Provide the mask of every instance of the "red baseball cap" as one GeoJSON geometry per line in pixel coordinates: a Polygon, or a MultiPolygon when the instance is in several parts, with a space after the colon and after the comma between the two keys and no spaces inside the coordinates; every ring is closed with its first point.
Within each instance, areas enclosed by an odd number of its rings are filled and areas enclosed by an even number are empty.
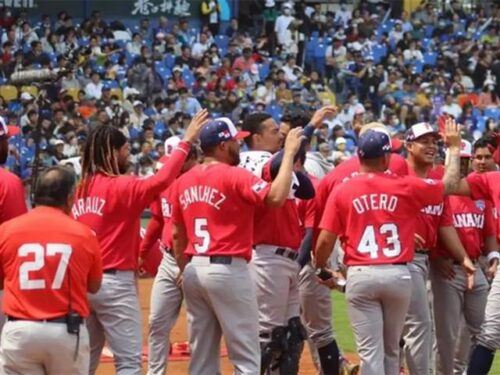
{"type": "Polygon", "coordinates": [[[1,116],[0,119],[0,137],[6,136],[7,137],[14,136],[20,134],[21,131],[19,127],[6,125],[5,121],[1,116]]]}

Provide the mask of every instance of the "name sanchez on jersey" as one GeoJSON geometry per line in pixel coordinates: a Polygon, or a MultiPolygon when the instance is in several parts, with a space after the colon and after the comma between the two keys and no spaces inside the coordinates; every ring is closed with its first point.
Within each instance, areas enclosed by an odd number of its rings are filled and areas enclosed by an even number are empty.
{"type": "Polygon", "coordinates": [[[212,187],[200,185],[196,185],[188,188],[181,192],[179,196],[179,201],[181,205],[183,210],[185,210],[191,204],[199,202],[207,204],[220,211],[222,203],[226,200],[226,196],[220,192],[216,189],[212,187]]]}
{"type": "Polygon", "coordinates": [[[103,209],[106,203],[104,199],[97,197],[84,197],[86,198],[81,198],[74,202],[72,209],[72,214],[75,220],[80,216],[87,214],[94,214],[103,217],[103,209]]]}

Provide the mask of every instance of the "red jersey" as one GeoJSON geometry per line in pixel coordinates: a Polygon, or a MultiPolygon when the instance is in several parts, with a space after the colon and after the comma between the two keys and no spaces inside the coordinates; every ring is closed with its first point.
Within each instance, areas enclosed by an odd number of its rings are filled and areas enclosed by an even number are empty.
{"type": "MultiPolygon", "coordinates": [[[[438,231],[440,227],[449,226],[453,226],[453,220],[447,197],[442,197],[439,203],[424,207],[416,216],[416,220],[415,233],[419,235],[424,241],[424,248],[428,250],[435,249],[438,243],[438,231]]],[[[444,169],[439,166],[429,170],[427,178],[441,180],[444,174],[444,169]]],[[[409,175],[417,177],[413,169],[409,165],[408,167],[409,175]]]]}
{"type": "Polygon", "coordinates": [[[25,192],[21,180],[14,174],[0,167],[0,224],[1,224],[11,219],[27,212],[27,209],[25,199],[25,192]]]}
{"type": "Polygon", "coordinates": [[[83,196],[82,192],[77,193],[72,210],[73,217],[91,228],[96,234],[102,250],[103,264],[103,269],[136,270],[139,253],[140,237],[140,216],[144,209],[164,190],[173,182],[180,172],[185,159],[190,149],[190,145],[185,142],[181,142],[176,150],[156,175],[146,178],[140,178],[133,176],[109,176],[99,173],[92,177],[89,182],[87,195],[83,196]]]}
{"type": "MultiPolygon", "coordinates": [[[[305,200],[298,199],[297,202],[298,210],[299,222],[303,231],[308,228],[314,228],[315,217],[316,209],[315,199],[305,200]]],[[[315,189],[316,189],[319,184],[320,180],[312,175],[308,174],[308,175],[315,189]]]]}
{"type": "Polygon", "coordinates": [[[444,193],[444,186],[441,181],[425,180],[408,176],[403,177],[381,173],[369,173],[354,177],[345,183],[338,186],[329,198],[319,228],[327,230],[338,235],[345,253],[345,264],[349,266],[355,265],[384,264],[410,262],[414,256],[414,236],[415,212],[428,205],[437,203],[441,200],[444,193]]]}
{"type": "Polygon", "coordinates": [[[0,228],[0,275],[4,280],[3,312],[7,315],[22,319],[41,320],[60,317],[68,313],[70,297],[71,299],[71,308],[85,318],[89,315],[89,307],[87,297],[88,280],[99,280],[102,276],[101,252],[95,235],[85,226],[75,221],[58,209],[40,206],[28,213],[3,224],[0,228]]]}
{"type": "MultiPolygon", "coordinates": [[[[159,237],[163,246],[168,249],[172,249],[172,225],[171,221],[172,213],[172,202],[175,197],[173,194],[171,186],[168,189],[161,193],[159,199],[155,200],[150,206],[151,212],[153,216],[152,221],[153,220],[159,224],[159,237]]],[[[150,231],[150,227],[148,224],[148,232],[150,231]]],[[[141,248],[145,245],[143,241],[143,244],[141,244],[141,248]]]]}
{"type": "MultiPolygon", "coordinates": [[[[496,236],[495,224],[492,213],[491,205],[488,201],[482,200],[472,200],[471,198],[462,196],[450,196],[448,202],[453,218],[453,224],[468,255],[472,259],[477,259],[481,254],[484,243],[484,238],[488,236],[496,236]]],[[[438,253],[445,256],[447,255],[447,251],[439,250],[438,253]]]]}
{"type": "Polygon", "coordinates": [[[221,163],[198,165],[179,177],[173,187],[175,196],[173,203],[172,223],[185,225],[188,241],[188,245],[185,251],[185,255],[222,255],[242,257],[250,261],[254,234],[254,217],[256,206],[263,205],[271,185],[245,169],[221,163]]]}
{"type": "Polygon", "coordinates": [[[497,239],[500,243],[500,172],[489,172],[482,174],[473,173],[466,177],[469,185],[472,199],[483,199],[491,201],[494,206],[493,211],[497,227],[497,239]]]}
{"type": "MultiPolygon", "coordinates": [[[[316,228],[314,235],[314,239],[316,240],[319,233],[319,225],[328,199],[331,193],[338,184],[342,183],[359,174],[360,162],[358,157],[356,156],[340,164],[333,170],[326,175],[319,183],[316,188],[316,193],[314,198],[316,207],[315,223],[314,227],[316,228]]],[[[403,176],[408,174],[408,169],[406,161],[403,157],[398,154],[391,154],[390,164],[388,170],[392,173],[398,175],[403,176]]]]}

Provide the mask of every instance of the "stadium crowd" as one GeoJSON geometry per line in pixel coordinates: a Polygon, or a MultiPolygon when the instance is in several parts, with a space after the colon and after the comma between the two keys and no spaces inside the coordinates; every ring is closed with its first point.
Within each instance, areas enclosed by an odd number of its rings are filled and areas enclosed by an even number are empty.
{"type": "Polygon", "coordinates": [[[79,174],[79,158],[89,130],[99,124],[117,126],[132,144],[131,172],[144,176],[153,174],[155,162],[164,154],[164,140],[173,135],[180,135],[194,114],[203,106],[213,117],[228,116],[238,125],[249,112],[266,111],[277,121],[291,122],[295,116],[306,116],[322,104],[336,104],[340,110],[317,130],[307,160],[325,172],[352,154],[356,144],[355,125],[377,120],[388,126],[395,138],[401,138],[408,127],[423,120],[432,123],[443,113],[452,114],[463,126],[464,138],[473,140],[498,129],[500,117],[500,7],[495,3],[483,8],[465,9],[458,0],[442,8],[425,3],[410,14],[404,11],[398,19],[383,2],[340,3],[334,5],[293,3],[264,0],[254,12],[251,22],[239,22],[238,17],[222,24],[217,8],[209,14],[202,9],[202,19],[181,18],[174,21],[163,17],[126,21],[104,19],[98,10],[79,24],[67,11],[33,20],[25,11],[14,14],[6,8],[0,11],[1,42],[0,75],[0,113],[10,125],[19,127],[20,134],[10,139],[10,153],[6,167],[26,179],[30,178],[37,139],[40,143],[40,165],[46,166],[70,162],[79,174]],[[61,69],[60,79],[49,82],[11,85],[10,77],[15,72],[45,68],[61,69]]]}

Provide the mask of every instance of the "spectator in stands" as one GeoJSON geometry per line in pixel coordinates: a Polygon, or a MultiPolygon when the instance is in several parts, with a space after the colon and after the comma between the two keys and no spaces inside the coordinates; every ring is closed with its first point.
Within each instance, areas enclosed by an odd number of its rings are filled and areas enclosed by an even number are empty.
{"type": "Polygon", "coordinates": [[[128,82],[129,87],[136,89],[140,93],[141,97],[149,97],[152,91],[153,83],[153,78],[151,73],[151,67],[146,64],[146,59],[139,57],[134,60],[132,67],[128,70],[127,74],[128,82]]]}
{"type": "Polygon", "coordinates": [[[142,38],[140,33],[139,32],[135,32],[132,36],[132,40],[126,44],[126,48],[128,53],[131,54],[139,55],[141,53],[141,49],[143,45],[142,42],[142,38]]]}
{"type": "Polygon", "coordinates": [[[196,38],[196,36],[191,34],[191,33],[189,29],[189,24],[187,19],[181,19],[179,23],[179,28],[177,34],[177,38],[180,44],[183,45],[192,45],[196,38]]]}
{"type": "Polygon", "coordinates": [[[288,113],[302,113],[300,112],[306,113],[310,110],[309,106],[303,102],[302,98],[302,94],[300,90],[294,90],[292,93],[292,102],[287,104],[285,107],[285,111],[288,113]]]}
{"type": "Polygon", "coordinates": [[[500,108],[500,98],[495,89],[495,84],[493,80],[485,80],[482,91],[479,97],[477,107],[482,110],[489,108],[500,108]]]}
{"type": "Polygon", "coordinates": [[[22,134],[26,136],[30,135],[35,131],[38,124],[39,117],[38,112],[38,111],[33,109],[27,112],[27,121],[25,125],[21,125],[22,127],[22,134]]]}
{"type": "Polygon", "coordinates": [[[11,62],[14,56],[13,55],[13,45],[10,41],[6,41],[8,42],[3,43],[2,48],[2,55],[1,59],[3,64],[7,64],[11,62]]]}
{"type": "Polygon", "coordinates": [[[182,51],[180,56],[176,57],[175,61],[175,65],[180,67],[182,69],[193,69],[196,65],[196,61],[192,58],[191,53],[191,48],[189,45],[185,45],[182,47],[182,51]]]}
{"type": "Polygon", "coordinates": [[[457,104],[457,100],[451,94],[447,94],[445,97],[445,103],[441,108],[441,113],[443,114],[447,114],[452,115],[455,119],[459,119],[462,113],[462,108],[457,104]]]}
{"type": "Polygon", "coordinates": [[[242,72],[245,72],[250,71],[255,64],[255,61],[252,54],[252,49],[250,48],[244,48],[242,52],[243,52],[242,56],[236,58],[232,66],[233,69],[238,69],[242,72]]]}
{"type": "Polygon", "coordinates": [[[191,56],[196,60],[200,60],[203,56],[208,50],[210,46],[210,44],[208,40],[208,37],[206,33],[200,33],[199,40],[196,42],[194,44],[191,52],[191,56]]]}
{"type": "Polygon", "coordinates": [[[210,31],[213,36],[219,34],[220,20],[220,5],[218,0],[202,0],[201,4],[201,8],[202,24],[207,25],[210,31]]]}
{"type": "Polygon", "coordinates": [[[175,110],[184,113],[194,116],[200,109],[201,111],[201,106],[197,99],[191,96],[187,88],[179,88],[179,98],[175,105],[175,110]]]}
{"type": "Polygon", "coordinates": [[[167,17],[163,16],[160,16],[158,20],[158,26],[153,28],[153,35],[157,35],[159,33],[168,34],[170,30],[169,31],[168,25],[168,21],[167,17]]]}
{"type": "Polygon", "coordinates": [[[292,39],[291,38],[291,33],[289,27],[290,25],[295,19],[292,14],[292,4],[285,2],[282,6],[282,14],[276,18],[276,21],[274,30],[276,34],[278,44],[283,48],[291,43],[292,39]]]}
{"type": "Polygon", "coordinates": [[[285,80],[289,83],[293,84],[294,83],[298,80],[297,69],[301,69],[296,65],[296,60],[294,56],[295,55],[289,55],[287,58],[287,62],[281,69],[284,71],[285,75],[285,80]]]}
{"type": "Polygon", "coordinates": [[[38,64],[44,67],[48,66],[50,64],[50,60],[47,54],[43,52],[41,41],[36,40],[31,43],[31,49],[24,57],[24,64],[26,67],[31,66],[34,64],[38,64]]]}
{"type": "Polygon", "coordinates": [[[144,104],[141,100],[136,100],[133,104],[133,111],[130,115],[130,122],[132,126],[138,129],[142,127],[143,123],[150,118],[144,112],[144,104]]]}
{"type": "Polygon", "coordinates": [[[91,82],[88,83],[85,87],[85,91],[87,96],[92,97],[98,100],[101,98],[102,94],[103,84],[101,81],[99,73],[97,71],[93,71],[90,76],[91,82]]]}
{"type": "Polygon", "coordinates": [[[238,36],[239,36],[239,26],[238,19],[236,18],[231,18],[230,23],[226,30],[225,35],[229,37],[230,38],[234,38],[238,36]]]}
{"type": "Polygon", "coordinates": [[[22,37],[21,38],[21,42],[24,44],[30,44],[34,41],[38,41],[40,39],[39,38],[35,31],[33,30],[28,22],[24,22],[21,27],[21,33],[22,37]]]}

